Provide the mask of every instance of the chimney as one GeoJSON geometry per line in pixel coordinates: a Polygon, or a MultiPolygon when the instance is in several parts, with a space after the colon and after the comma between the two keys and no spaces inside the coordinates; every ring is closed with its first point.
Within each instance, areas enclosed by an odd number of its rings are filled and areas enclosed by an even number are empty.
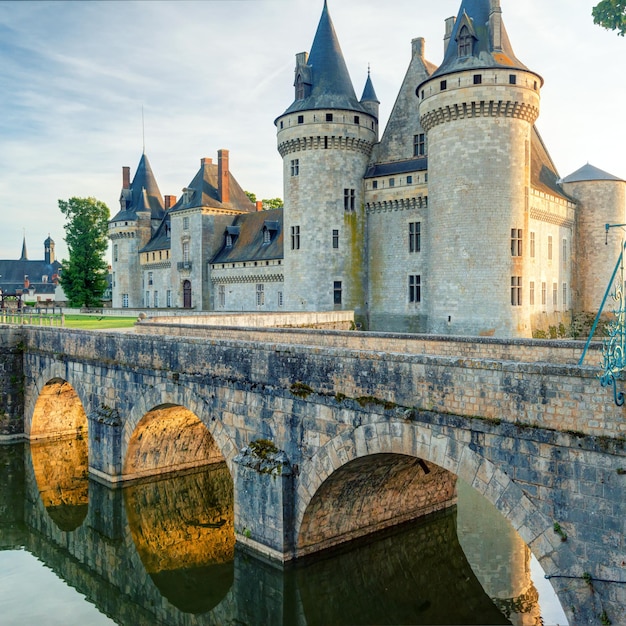
{"type": "Polygon", "coordinates": [[[413,58],[419,58],[424,59],[425,44],[425,40],[422,36],[412,40],[412,54],[413,58]]]}
{"type": "Polygon", "coordinates": [[[204,167],[208,165],[212,165],[213,161],[212,158],[201,158],[201,167],[204,167]]]}
{"type": "Polygon", "coordinates": [[[175,195],[165,195],[164,198],[164,207],[166,211],[168,210],[176,204],[177,198],[175,195]]]}
{"type": "Polygon", "coordinates": [[[123,189],[130,189],[130,167],[126,166],[125,165],[122,169],[123,179],[123,189]]]}
{"type": "Polygon", "coordinates": [[[263,202],[261,201],[257,201],[256,204],[256,211],[262,211],[263,209],[263,202]]]}
{"type": "Polygon", "coordinates": [[[502,50],[502,12],[500,4],[500,0],[490,0],[491,8],[489,19],[489,27],[491,38],[492,49],[498,51],[502,50]]]}
{"type": "Polygon", "coordinates": [[[453,16],[446,19],[445,22],[444,48],[444,56],[446,54],[456,20],[457,19],[453,16]]]}
{"type": "Polygon", "coordinates": [[[218,189],[220,200],[222,204],[227,204],[230,202],[229,189],[229,151],[224,149],[218,151],[218,189]]]}

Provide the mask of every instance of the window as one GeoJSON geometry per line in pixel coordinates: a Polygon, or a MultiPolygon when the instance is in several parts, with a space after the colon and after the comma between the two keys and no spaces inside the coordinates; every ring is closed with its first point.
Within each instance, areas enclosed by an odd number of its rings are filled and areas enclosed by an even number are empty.
{"type": "Polygon", "coordinates": [[[530,305],[534,307],[535,301],[535,282],[531,280],[529,290],[530,305]]]}
{"type": "Polygon", "coordinates": [[[342,281],[334,281],[333,292],[333,300],[335,305],[342,305],[342,281]]]}
{"type": "Polygon", "coordinates": [[[472,37],[467,26],[464,25],[461,29],[458,38],[458,57],[464,57],[472,55],[472,37]]]}
{"type": "Polygon", "coordinates": [[[183,217],[183,230],[189,230],[189,217],[183,217]]]}
{"type": "Polygon", "coordinates": [[[414,156],[418,157],[426,155],[426,137],[424,133],[414,135],[414,156]]]}
{"type": "Polygon", "coordinates": [[[182,245],[183,261],[184,263],[188,263],[190,258],[189,251],[189,242],[185,241],[182,245]]]}
{"type": "Polygon", "coordinates": [[[220,308],[224,308],[225,306],[226,292],[226,286],[224,285],[218,285],[218,307],[220,308]]]}
{"type": "Polygon", "coordinates": [[[395,185],[395,178],[390,178],[389,181],[389,187],[394,187],[395,185]]]}
{"type": "Polygon", "coordinates": [[[331,113],[327,113],[326,116],[326,122],[332,122],[333,120],[333,114],[331,113]]]}
{"type": "Polygon", "coordinates": [[[304,117],[303,115],[299,115],[297,120],[299,125],[304,123],[304,117]]]}
{"type": "Polygon", "coordinates": [[[300,250],[300,226],[291,226],[291,250],[300,250]]]}
{"type": "Polygon", "coordinates": [[[153,285],[153,272],[148,272],[148,285],[151,286],[153,285]]]}
{"type": "Polygon", "coordinates": [[[345,211],[355,211],[355,189],[344,189],[344,207],[345,211]]]}
{"type": "Polygon", "coordinates": [[[301,76],[299,75],[298,75],[296,83],[296,100],[301,100],[305,98],[305,86],[301,76]]]}
{"type": "Polygon", "coordinates": [[[421,275],[409,275],[409,303],[421,303],[421,275]]]}
{"type": "Polygon", "coordinates": [[[257,284],[256,287],[256,303],[258,307],[260,307],[265,305],[265,300],[264,285],[262,284],[257,284]]]}
{"type": "Polygon", "coordinates": [[[443,91],[447,89],[447,80],[444,80],[440,81],[440,90],[443,91]]]}
{"type": "Polygon", "coordinates": [[[291,175],[292,177],[297,176],[299,176],[299,159],[293,159],[295,160],[291,160],[291,175]]]}
{"type": "Polygon", "coordinates": [[[166,293],[166,305],[169,309],[172,305],[172,303],[171,290],[167,290],[166,293]]]}
{"type": "Polygon", "coordinates": [[[150,307],[150,292],[148,291],[146,291],[145,296],[145,307],[148,308],[150,307]]]}
{"type": "Polygon", "coordinates": [[[511,276],[511,306],[522,306],[522,276],[511,276]]]}
{"type": "MultiPolygon", "coordinates": [[[[116,274],[114,271],[112,274],[112,286],[115,287],[116,287],[116,274]]],[[[43,281],[46,282],[48,281],[43,281]]]]}
{"type": "Polygon", "coordinates": [[[118,260],[118,244],[115,244],[113,247],[113,258],[114,262],[117,262],[118,260]]]}
{"type": "Polygon", "coordinates": [[[531,258],[535,258],[536,247],[535,238],[535,232],[531,232],[529,233],[530,239],[530,256],[531,258]]]}
{"type": "Polygon", "coordinates": [[[378,189],[378,181],[373,181],[372,186],[373,189],[378,189]]]}
{"type": "Polygon", "coordinates": [[[226,247],[228,248],[232,248],[233,244],[233,238],[231,234],[227,234],[226,237],[226,247]]]}
{"type": "Polygon", "coordinates": [[[122,307],[124,308],[128,308],[129,306],[129,295],[127,294],[122,294],[122,307]]]}
{"type": "Polygon", "coordinates": [[[339,230],[337,229],[333,229],[332,232],[332,245],[333,249],[338,249],[339,247],[339,230]]]}
{"type": "Polygon", "coordinates": [[[509,84],[511,85],[515,85],[516,83],[516,75],[512,74],[510,74],[509,77],[509,84]]]}
{"type": "Polygon", "coordinates": [[[263,243],[268,245],[271,241],[271,233],[269,229],[268,228],[264,228],[263,233],[263,243]]]}
{"type": "Polygon", "coordinates": [[[563,253],[562,251],[563,264],[563,268],[567,267],[568,249],[567,243],[567,239],[564,238],[562,241],[562,247],[563,253]]]}
{"type": "Polygon", "coordinates": [[[562,287],[563,295],[563,310],[565,311],[567,308],[568,304],[568,300],[567,298],[568,294],[567,287],[567,283],[563,283],[562,287]]]}
{"type": "Polygon", "coordinates": [[[412,184],[413,182],[413,177],[412,175],[408,175],[406,180],[407,184],[412,184]]]}
{"type": "Polygon", "coordinates": [[[409,252],[419,252],[421,249],[421,222],[409,222],[409,252]]]}
{"type": "Polygon", "coordinates": [[[280,291],[278,293],[278,307],[282,307],[283,305],[283,293],[284,292],[280,291]]]}
{"type": "Polygon", "coordinates": [[[548,236],[548,260],[552,260],[553,252],[553,247],[552,236],[548,236]]]}
{"type": "Polygon", "coordinates": [[[157,308],[159,307],[159,295],[157,290],[155,290],[154,293],[153,297],[154,303],[154,307],[157,308]]]}
{"type": "Polygon", "coordinates": [[[360,117],[358,116],[354,116],[354,122],[357,126],[358,125],[360,124],[360,117]]]}
{"type": "Polygon", "coordinates": [[[482,75],[480,74],[475,74],[473,77],[473,84],[476,85],[482,84],[482,75]]]}
{"type": "Polygon", "coordinates": [[[542,282],[541,289],[541,303],[544,307],[546,305],[547,297],[546,290],[547,292],[546,286],[546,282],[542,282]]]}
{"type": "Polygon", "coordinates": [[[522,229],[511,229],[511,255],[519,257],[522,256],[522,229]]]}
{"type": "Polygon", "coordinates": [[[554,307],[558,307],[558,285],[555,281],[553,284],[552,303],[554,307]]]}

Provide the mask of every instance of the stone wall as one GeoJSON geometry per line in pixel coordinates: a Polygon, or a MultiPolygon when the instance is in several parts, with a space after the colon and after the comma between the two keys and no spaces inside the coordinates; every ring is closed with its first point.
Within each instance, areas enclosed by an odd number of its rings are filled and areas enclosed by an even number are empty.
{"type": "Polygon", "coordinates": [[[23,337],[21,328],[9,326],[0,326],[0,441],[21,436],[24,431],[24,422],[23,418],[24,406],[24,398],[23,351],[23,337]]]}

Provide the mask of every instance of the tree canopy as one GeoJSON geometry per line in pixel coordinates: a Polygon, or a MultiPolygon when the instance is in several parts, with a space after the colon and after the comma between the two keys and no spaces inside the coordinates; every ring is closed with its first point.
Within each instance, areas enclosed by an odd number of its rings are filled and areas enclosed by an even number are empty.
{"type": "Polygon", "coordinates": [[[626,36],[626,0],[602,0],[593,8],[592,12],[594,23],[603,27],[609,30],[616,30],[619,36],[626,36]]]}
{"type": "MultiPolygon", "coordinates": [[[[282,198],[276,197],[278,198],[264,199],[262,200],[263,210],[267,210],[279,208],[283,208],[284,204],[282,198]]],[[[252,203],[257,203],[257,196],[253,192],[245,191],[246,194],[252,203]]]]}
{"type": "Polygon", "coordinates": [[[71,307],[84,307],[102,306],[101,298],[107,287],[108,264],[104,256],[108,246],[107,232],[110,213],[106,204],[93,198],[84,198],[72,197],[68,201],[58,200],[59,209],[66,219],[65,227],[66,235],[65,239],[70,259],[62,261],[63,270],[60,281],[71,307]]]}

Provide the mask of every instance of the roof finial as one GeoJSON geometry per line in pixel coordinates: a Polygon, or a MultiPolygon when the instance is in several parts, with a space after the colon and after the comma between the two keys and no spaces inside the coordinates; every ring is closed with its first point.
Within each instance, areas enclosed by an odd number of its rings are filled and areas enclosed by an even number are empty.
{"type": "Polygon", "coordinates": [[[144,112],[144,106],[142,103],[142,154],[145,154],[145,131],[144,112]]]}

